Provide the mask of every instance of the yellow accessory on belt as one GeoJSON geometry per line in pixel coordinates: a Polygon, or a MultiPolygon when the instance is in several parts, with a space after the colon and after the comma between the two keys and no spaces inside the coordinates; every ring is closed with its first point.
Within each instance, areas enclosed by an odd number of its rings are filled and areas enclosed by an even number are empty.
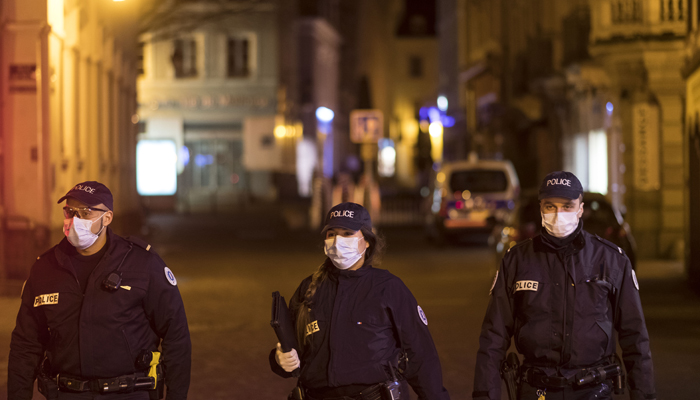
{"type": "Polygon", "coordinates": [[[161,353],[159,352],[152,352],[153,356],[149,366],[149,369],[148,376],[154,378],[154,384],[153,389],[155,389],[157,385],[158,380],[157,367],[160,361],[160,357],[161,353]]]}

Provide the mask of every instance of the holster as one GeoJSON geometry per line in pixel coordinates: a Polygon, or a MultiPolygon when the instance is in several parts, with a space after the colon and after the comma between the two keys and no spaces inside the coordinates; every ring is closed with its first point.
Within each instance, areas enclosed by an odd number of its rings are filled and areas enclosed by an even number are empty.
{"type": "Polygon", "coordinates": [[[58,385],[55,379],[51,379],[51,368],[49,360],[45,357],[42,361],[39,367],[37,377],[37,384],[39,392],[48,400],[54,400],[58,398],[58,385]]]}
{"type": "Polygon", "coordinates": [[[52,379],[44,374],[40,373],[37,378],[38,387],[38,391],[48,400],[53,400],[58,399],[58,386],[55,380],[52,379]]]}
{"type": "Polygon", "coordinates": [[[305,399],[304,392],[301,386],[297,384],[292,390],[289,394],[287,398],[287,400],[303,400],[305,399]]]}

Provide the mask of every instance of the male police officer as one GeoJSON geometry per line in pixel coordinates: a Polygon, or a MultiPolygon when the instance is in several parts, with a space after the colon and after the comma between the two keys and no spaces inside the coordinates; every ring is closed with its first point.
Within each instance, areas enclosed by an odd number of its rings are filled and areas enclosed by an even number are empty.
{"type": "Polygon", "coordinates": [[[164,383],[158,379],[160,362],[165,378],[168,399],[186,399],[190,380],[191,344],[184,308],[174,275],[149,245],[137,239],[125,239],[112,232],[109,226],[113,219],[113,201],[111,191],[101,183],[89,181],[77,185],[57,202],[66,201],[64,227],[65,239],[37,259],[23,288],[22,301],[11,340],[8,371],[8,400],[32,399],[33,384],[39,372],[40,390],[47,398],[70,399],[147,399],[156,395],[164,383]],[[162,358],[158,350],[159,344],[162,348],[162,358]]]}
{"type": "Polygon", "coordinates": [[[492,287],[491,297],[481,331],[480,348],[477,357],[473,399],[501,400],[501,383],[499,371],[513,335],[517,349],[525,358],[520,372],[519,399],[612,399],[611,373],[606,376],[601,371],[613,371],[618,367],[611,365],[616,349],[613,328],[617,331],[629,382],[631,400],[656,399],[648,335],[638,292],[638,284],[629,260],[619,247],[584,230],[581,218],[583,212],[582,187],[576,176],[569,172],[557,171],[549,174],[542,183],[539,194],[543,228],[540,235],[513,246],[504,257],[492,287]]]}

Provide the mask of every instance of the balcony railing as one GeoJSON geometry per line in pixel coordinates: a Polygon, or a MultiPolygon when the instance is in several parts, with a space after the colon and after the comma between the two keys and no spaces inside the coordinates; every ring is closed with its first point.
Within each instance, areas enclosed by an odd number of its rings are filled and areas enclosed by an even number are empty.
{"type": "Polygon", "coordinates": [[[660,0],[660,21],[683,21],[685,17],[685,11],[684,6],[685,0],[660,0]]]}
{"type": "Polygon", "coordinates": [[[643,23],[643,0],[618,0],[610,2],[611,10],[611,17],[613,25],[614,24],[643,23]]]}
{"type": "Polygon", "coordinates": [[[673,35],[679,37],[685,36],[687,29],[685,20],[688,18],[686,0],[597,0],[592,2],[592,29],[591,36],[595,42],[614,40],[618,38],[635,38],[673,35]]]}

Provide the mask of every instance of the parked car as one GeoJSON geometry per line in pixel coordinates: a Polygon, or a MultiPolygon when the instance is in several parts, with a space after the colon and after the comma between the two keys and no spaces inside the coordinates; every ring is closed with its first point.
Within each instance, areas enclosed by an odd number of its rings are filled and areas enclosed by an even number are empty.
{"type": "Polygon", "coordinates": [[[519,195],[520,189],[519,180],[511,162],[506,160],[470,160],[444,164],[434,177],[434,185],[430,208],[426,222],[426,227],[429,237],[441,242],[446,239],[478,234],[487,237],[498,223],[507,219],[508,215],[515,207],[515,202],[519,195]]]}
{"type": "MultiPolygon", "coordinates": [[[[584,192],[583,196],[584,208],[583,217],[584,229],[592,234],[596,234],[622,248],[629,258],[633,268],[636,267],[636,245],[628,223],[624,221],[622,216],[601,193],[584,192]]],[[[523,195],[519,201],[515,210],[505,224],[496,227],[490,240],[495,246],[499,261],[508,249],[520,241],[534,237],[540,232],[541,220],[539,201],[536,193],[529,193],[523,195]]]]}

